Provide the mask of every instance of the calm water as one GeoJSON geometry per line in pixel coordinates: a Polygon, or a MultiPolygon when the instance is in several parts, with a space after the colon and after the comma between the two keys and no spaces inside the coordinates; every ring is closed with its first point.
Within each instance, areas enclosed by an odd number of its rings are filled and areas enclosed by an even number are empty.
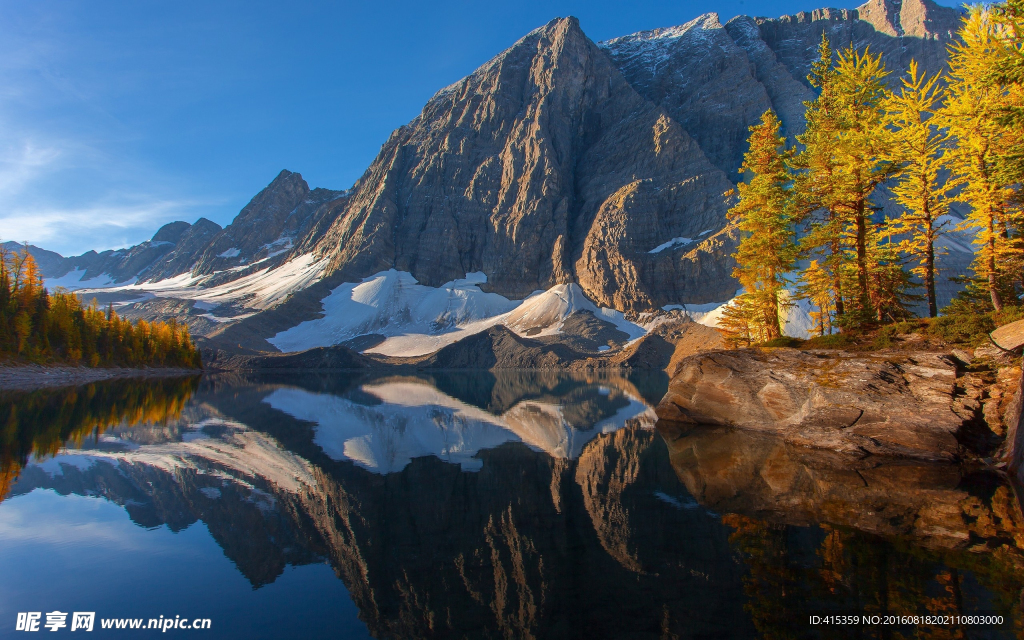
{"type": "Polygon", "coordinates": [[[1024,638],[1020,599],[1024,578],[1024,531],[1015,489],[994,473],[943,466],[842,458],[746,434],[714,429],[680,432],[656,426],[652,406],[664,391],[665,379],[484,372],[416,377],[284,376],[112,382],[65,390],[0,396],[0,637],[18,637],[17,613],[96,611],[93,637],[156,637],[160,630],[100,630],[101,619],[209,618],[210,631],[168,630],[169,635],[226,638],[871,638],[1024,638]],[[809,615],[1001,614],[1002,625],[809,625],[809,615]]]}

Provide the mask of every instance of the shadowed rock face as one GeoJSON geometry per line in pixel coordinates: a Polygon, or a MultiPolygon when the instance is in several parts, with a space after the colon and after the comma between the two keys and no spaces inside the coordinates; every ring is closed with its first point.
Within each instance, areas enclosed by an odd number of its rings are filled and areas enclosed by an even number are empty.
{"type": "Polygon", "coordinates": [[[593,301],[618,308],[646,308],[676,300],[699,302],[731,296],[735,289],[728,275],[732,239],[721,235],[703,244],[652,253],[648,252],[673,237],[697,238],[702,231],[716,232],[725,225],[723,194],[731,185],[707,159],[693,139],[661,109],[647,102],[627,83],[608,57],[582,33],[576,20],[567,17],[537,29],[470,76],[433,96],[417,119],[396,131],[353,191],[352,198],[326,235],[311,242],[318,254],[330,256],[330,270],[350,281],[389,268],[410,271],[420,283],[435,286],[478,270],[487,274],[490,289],[518,299],[535,290],[576,281],[593,301]],[[706,277],[708,270],[725,277],[706,277]]]}
{"type": "Polygon", "coordinates": [[[148,269],[144,275],[144,279],[156,281],[191,271],[209,244],[222,230],[221,226],[205,218],[200,218],[180,236],[174,248],[166,254],[162,260],[148,269]]]}
{"type": "Polygon", "coordinates": [[[960,454],[957,435],[965,419],[954,412],[955,368],[949,357],[932,353],[881,353],[861,354],[773,349],[769,350],[747,349],[698,354],[683,361],[657,411],[660,418],[669,422],[726,426],[772,433],[794,444],[850,453],[875,454],[936,460],[953,460],[960,454]]]}
{"type": "MultiPolygon", "coordinates": [[[[243,208],[230,225],[214,236],[197,259],[191,273],[205,275],[281,256],[282,260],[316,222],[318,209],[324,204],[343,196],[343,192],[319,188],[311,191],[300,174],[284,170],[243,208]]],[[[264,268],[270,265],[265,262],[259,268],[264,268]]]]}

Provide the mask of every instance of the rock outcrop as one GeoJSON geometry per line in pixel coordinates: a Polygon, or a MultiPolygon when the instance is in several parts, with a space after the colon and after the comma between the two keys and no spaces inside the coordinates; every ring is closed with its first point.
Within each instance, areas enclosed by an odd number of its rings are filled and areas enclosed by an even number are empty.
{"type": "Polygon", "coordinates": [[[1017,351],[1024,347],[1024,320],[1019,320],[999,327],[991,333],[992,342],[998,347],[1006,351],[1017,351]]]}
{"type": "Polygon", "coordinates": [[[794,349],[718,351],[696,355],[682,361],[657,412],[662,420],[683,424],[724,426],[773,433],[794,444],[850,453],[886,455],[930,460],[954,460],[961,454],[957,435],[966,419],[954,412],[956,369],[951,357],[936,353],[853,353],[830,351],[799,351],[794,349]]]}

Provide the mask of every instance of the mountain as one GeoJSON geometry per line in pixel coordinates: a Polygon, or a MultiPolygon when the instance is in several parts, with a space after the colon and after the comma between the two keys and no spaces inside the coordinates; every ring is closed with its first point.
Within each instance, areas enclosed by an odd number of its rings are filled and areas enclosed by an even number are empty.
{"type": "Polygon", "coordinates": [[[716,269],[715,246],[650,252],[669,238],[719,231],[724,226],[726,205],[721,195],[732,186],[709,162],[693,139],[661,109],[643,99],[624,79],[609,58],[584,34],[575,18],[564,18],[538,28],[465,79],[435,94],[415,120],[395,132],[354,189],[350,202],[325,235],[312,246],[315,255],[328,258],[327,274],[338,273],[347,281],[392,268],[411,273],[421,284],[434,287],[479,270],[488,276],[488,289],[509,298],[522,298],[534,291],[576,281],[596,303],[623,309],[643,309],[688,299],[704,302],[730,295],[735,288],[727,278],[696,278],[698,268],[716,269]],[[689,251],[692,260],[678,260],[689,251]]]}
{"type": "Polygon", "coordinates": [[[195,251],[181,251],[181,257],[191,261],[186,268],[185,263],[169,265],[164,269],[145,274],[148,279],[157,280],[188,272],[195,276],[207,276],[224,272],[230,273],[233,279],[251,272],[253,266],[259,264],[265,266],[279,256],[283,260],[293,247],[297,239],[305,236],[317,219],[315,215],[322,204],[336,199],[344,193],[321,188],[311,190],[300,174],[283,170],[272,182],[249,202],[226,228],[215,233],[195,251]]]}
{"type": "MultiPolygon", "coordinates": [[[[680,26],[632,34],[597,44],[587,38],[575,18],[558,18],[537,29],[463,79],[437,92],[414,120],[394,131],[362,177],[348,191],[311,190],[299,174],[283,171],[222,230],[202,219],[165,245],[154,240],[102,259],[89,254],[68,260],[91,261],[83,276],[108,275],[107,299],[134,302],[123,310],[131,317],[175,317],[224,346],[272,350],[324,346],[375,335],[394,341],[404,335],[418,349],[429,342],[415,336],[441,336],[434,349],[457,339],[453,332],[484,331],[536,293],[578,291],[594,311],[625,314],[639,326],[641,315],[673,307],[712,323],[712,309],[733,297],[739,287],[731,275],[736,238],[726,226],[727,193],[736,183],[748,129],[767,108],[776,109],[791,137],[803,128],[803,101],[813,98],[806,76],[823,32],[836,48],[850,44],[884,54],[894,83],[913,58],[928,72],[940,71],[962,13],[927,0],[873,0],[854,10],[823,9],[774,19],[739,16],[724,23],[712,12],[680,26]]],[[[943,267],[950,275],[962,273],[971,256],[968,238],[951,239],[943,267]]],[[[551,324],[527,329],[556,332],[572,313],[552,315],[551,324]]]]}
{"type": "Polygon", "coordinates": [[[122,284],[131,284],[143,278],[145,273],[171,253],[183,239],[192,235],[193,228],[206,221],[201,219],[194,225],[180,221],[167,224],[160,228],[151,239],[126,249],[108,250],[102,252],[90,251],[78,256],[66,258],[48,251],[45,261],[40,261],[41,253],[30,246],[29,250],[37,261],[48,287],[62,286],[70,290],[111,286],[122,284]]]}
{"type": "Polygon", "coordinates": [[[0,244],[4,250],[11,252],[16,252],[26,250],[32,255],[38,266],[41,273],[46,274],[54,273],[60,269],[64,258],[58,253],[51,251],[32,245],[11,241],[0,244]]]}
{"type": "MultiPolygon", "coordinates": [[[[29,247],[49,286],[63,286],[72,290],[159,281],[186,274],[195,279],[203,277],[203,284],[235,280],[261,268],[280,264],[293,247],[296,238],[304,236],[317,219],[316,214],[323,203],[338,199],[344,192],[310,188],[300,174],[283,170],[266,188],[256,195],[226,228],[202,217],[192,224],[180,221],[169,223],[160,228],[152,239],[125,249],[100,252],[90,251],[81,255],[67,258],[37,247],[29,247]]],[[[21,245],[9,242],[4,247],[18,249],[21,245]]]]}

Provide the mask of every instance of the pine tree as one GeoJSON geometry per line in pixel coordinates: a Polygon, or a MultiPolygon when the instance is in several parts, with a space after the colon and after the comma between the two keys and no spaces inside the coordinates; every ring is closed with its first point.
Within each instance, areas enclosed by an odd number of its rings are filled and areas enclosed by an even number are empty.
{"type": "Polygon", "coordinates": [[[780,315],[781,295],[787,284],[786,273],[793,269],[797,255],[791,211],[789,189],[791,178],[786,163],[785,140],[779,134],[781,124],[775,113],[771,110],[764,112],[760,124],[750,127],[749,150],[745,155],[741,171],[751,174],[749,180],[738,187],[739,201],[728,213],[728,218],[737,225],[741,235],[739,246],[734,256],[738,264],[733,273],[747,292],[747,304],[743,306],[751,315],[749,320],[754,323],[756,334],[770,340],[782,336],[780,315]]]}
{"type": "Polygon", "coordinates": [[[913,316],[907,307],[909,303],[920,298],[909,293],[913,286],[910,275],[904,267],[901,257],[901,244],[893,239],[894,231],[893,226],[888,220],[874,226],[869,232],[868,238],[869,286],[871,306],[875,315],[875,321],[880,324],[902,321],[913,316]]]}
{"type": "MultiPolygon", "coordinates": [[[[1007,132],[1017,132],[1015,141],[997,161],[997,172],[1005,184],[1024,183],[1024,140],[1020,134],[1024,129],[1024,0],[1009,0],[1003,4],[994,6],[994,19],[1001,28],[998,34],[1002,44],[993,67],[993,74],[987,79],[990,84],[1006,88],[1009,99],[1000,107],[999,122],[1007,132]]],[[[1017,200],[1020,204],[1021,190],[1018,186],[1017,200]]]]}
{"type": "Polygon", "coordinates": [[[132,323],[119,317],[111,305],[104,313],[94,302],[85,307],[75,295],[59,289],[52,294],[46,290],[34,260],[27,250],[11,252],[0,249],[0,356],[14,356],[36,362],[59,361],[92,365],[201,367],[201,360],[186,327],[171,323],[132,323]]]}
{"type": "Polygon", "coordinates": [[[805,132],[796,139],[804,148],[790,162],[795,171],[793,194],[796,217],[807,224],[806,232],[801,242],[801,248],[806,254],[821,256],[813,262],[818,270],[815,275],[819,284],[827,280],[830,285],[831,304],[826,305],[834,309],[835,316],[845,315],[845,294],[842,274],[845,256],[842,240],[842,220],[832,196],[836,190],[840,173],[838,153],[836,149],[840,124],[837,117],[839,98],[837,91],[836,74],[832,60],[833,54],[827,35],[823,32],[818,51],[820,56],[813,64],[807,81],[819,92],[816,100],[805,103],[805,132]]]}
{"type": "Polygon", "coordinates": [[[869,51],[857,52],[851,46],[838,54],[836,66],[836,88],[842,98],[839,103],[840,128],[838,146],[841,173],[833,199],[834,205],[842,214],[854,244],[857,279],[857,300],[860,313],[865,314],[871,307],[870,276],[868,234],[873,212],[870,198],[877,187],[895,173],[896,165],[888,159],[890,138],[885,134],[884,115],[881,105],[885,95],[884,79],[888,74],[879,55],[871,55],[869,51]]]}
{"type": "Polygon", "coordinates": [[[928,79],[920,72],[916,61],[911,61],[908,74],[903,80],[901,90],[888,96],[884,104],[886,120],[891,136],[887,159],[901,166],[897,182],[892,189],[895,201],[904,208],[904,213],[893,222],[892,232],[906,235],[900,246],[901,251],[911,256],[917,263],[911,272],[922,279],[925,289],[930,317],[937,317],[938,309],[935,285],[936,269],[935,243],[951,227],[948,218],[950,187],[942,174],[944,163],[943,147],[948,138],[944,130],[938,128],[933,117],[944,98],[944,90],[937,76],[928,79]]]}
{"type": "Polygon", "coordinates": [[[766,341],[764,324],[759,320],[758,313],[764,310],[754,294],[745,293],[738,296],[725,306],[722,315],[717,324],[716,329],[722,336],[726,345],[732,348],[748,347],[758,343],[766,341]]]}
{"type": "Polygon", "coordinates": [[[818,311],[811,311],[809,315],[815,323],[819,337],[833,333],[833,319],[836,313],[833,291],[833,276],[829,271],[821,267],[817,260],[811,260],[808,267],[802,272],[797,292],[798,296],[811,301],[818,311]]]}
{"type": "Polygon", "coordinates": [[[1005,279],[1015,279],[1020,267],[1020,245],[1016,234],[1020,221],[1019,212],[1014,212],[1011,205],[1013,190],[996,174],[1000,160],[1011,150],[1014,136],[999,122],[1008,95],[1002,87],[990,82],[995,64],[1002,54],[996,27],[989,11],[975,7],[966,18],[959,34],[962,41],[950,46],[948,97],[938,115],[942,125],[948,129],[955,143],[949,150],[949,162],[954,184],[962,189],[957,197],[972,209],[960,229],[974,231],[977,250],[973,271],[987,283],[992,309],[1002,311],[1004,304],[1002,291],[1006,286],[1005,279]]]}
{"type": "Polygon", "coordinates": [[[818,269],[825,268],[832,276],[833,299],[839,323],[845,326],[857,326],[878,316],[880,310],[872,304],[872,264],[869,257],[874,248],[869,246],[874,213],[871,197],[877,187],[896,172],[897,165],[888,159],[890,139],[886,132],[882,102],[885,96],[884,80],[888,74],[879,55],[855,51],[852,46],[838,53],[834,65],[827,39],[823,36],[819,59],[812,68],[809,80],[819,91],[818,97],[807,105],[805,132],[797,138],[803,148],[791,164],[799,174],[795,182],[795,200],[808,227],[801,246],[808,257],[818,259],[818,269]],[[850,281],[845,276],[851,263],[855,277],[850,281]]]}

